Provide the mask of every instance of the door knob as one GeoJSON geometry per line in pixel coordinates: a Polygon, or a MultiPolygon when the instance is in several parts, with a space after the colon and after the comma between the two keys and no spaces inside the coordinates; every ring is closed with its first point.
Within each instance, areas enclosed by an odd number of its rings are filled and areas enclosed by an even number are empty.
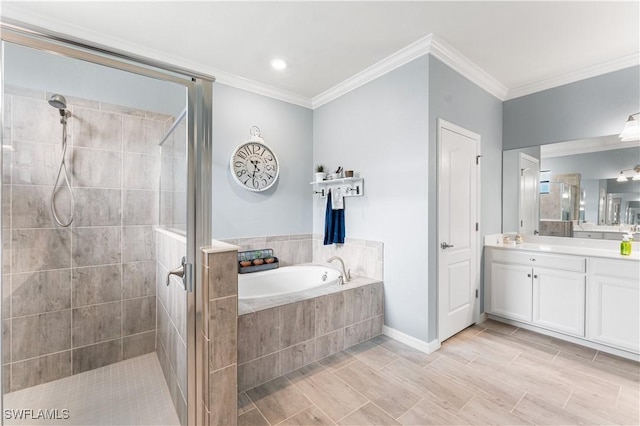
{"type": "Polygon", "coordinates": [[[442,249],[453,248],[454,246],[454,245],[446,243],[447,242],[443,242],[442,244],[441,242],[441,247],[442,249]]]}

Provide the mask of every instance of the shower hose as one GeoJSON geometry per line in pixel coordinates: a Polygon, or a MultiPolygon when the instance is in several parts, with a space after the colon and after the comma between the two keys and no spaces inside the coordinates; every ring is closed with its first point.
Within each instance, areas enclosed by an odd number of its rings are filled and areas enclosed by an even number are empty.
{"type": "Polygon", "coordinates": [[[67,116],[61,118],[62,130],[62,153],[58,172],[51,195],[51,210],[55,220],[61,227],[68,227],[73,222],[75,210],[75,204],[74,195],[69,180],[65,161],[67,146],[67,116]],[[71,208],[69,222],[63,222],[59,217],[55,205],[55,197],[59,184],[62,175],[64,178],[64,183],[70,194],[70,201],[71,208]]]}

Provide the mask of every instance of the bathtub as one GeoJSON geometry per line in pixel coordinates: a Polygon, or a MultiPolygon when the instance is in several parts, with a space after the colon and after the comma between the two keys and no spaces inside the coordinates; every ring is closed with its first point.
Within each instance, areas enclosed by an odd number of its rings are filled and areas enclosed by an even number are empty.
{"type": "Polygon", "coordinates": [[[337,270],[330,267],[319,265],[298,265],[296,266],[289,266],[276,269],[238,275],[238,299],[242,301],[246,301],[292,294],[318,288],[326,287],[339,284],[341,273],[337,270]]]}

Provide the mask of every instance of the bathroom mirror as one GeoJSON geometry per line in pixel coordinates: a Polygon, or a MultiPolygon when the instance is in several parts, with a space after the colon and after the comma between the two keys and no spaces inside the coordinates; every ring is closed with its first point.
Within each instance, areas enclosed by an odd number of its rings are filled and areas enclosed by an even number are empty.
{"type": "Polygon", "coordinates": [[[621,142],[617,135],[600,137],[503,151],[503,232],[517,232],[550,236],[585,238],[619,238],[615,234],[621,226],[640,225],[640,181],[631,181],[634,172],[630,170],[625,173],[629,180],[625,182],[618,182],[617,178],[622,170],[632,169],[640,163],[640,141],[621,142]],[[532,176],[537,176],[537,184],[531,185],[532,176]]]}

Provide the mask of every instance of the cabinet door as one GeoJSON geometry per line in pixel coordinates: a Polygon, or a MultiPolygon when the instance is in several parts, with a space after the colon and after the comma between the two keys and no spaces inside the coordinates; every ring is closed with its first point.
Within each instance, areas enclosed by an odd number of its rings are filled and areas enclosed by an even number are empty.
{"type": "Polygon", "coordinates": [[[640,353],[640,285],[637,280],[633,280],[595,275],[590,278],[589,338],[594,341],[639,353],[640,353]]]}
{"type": "Polygon", "coordinates": [[[532,268],[524,266],[503,264],[493,262],[491,266],[491,312],[505,317],[527,322],[531,322],[532,318],[532,268]]]}
{"type": "Polygon", "coordinates": [[[533,268],[533,323],[539,326],[574,335],[584,337],[585,323],[585,308],[586,280],[584,274],[573,273],[540,268],[533,268]]]}

